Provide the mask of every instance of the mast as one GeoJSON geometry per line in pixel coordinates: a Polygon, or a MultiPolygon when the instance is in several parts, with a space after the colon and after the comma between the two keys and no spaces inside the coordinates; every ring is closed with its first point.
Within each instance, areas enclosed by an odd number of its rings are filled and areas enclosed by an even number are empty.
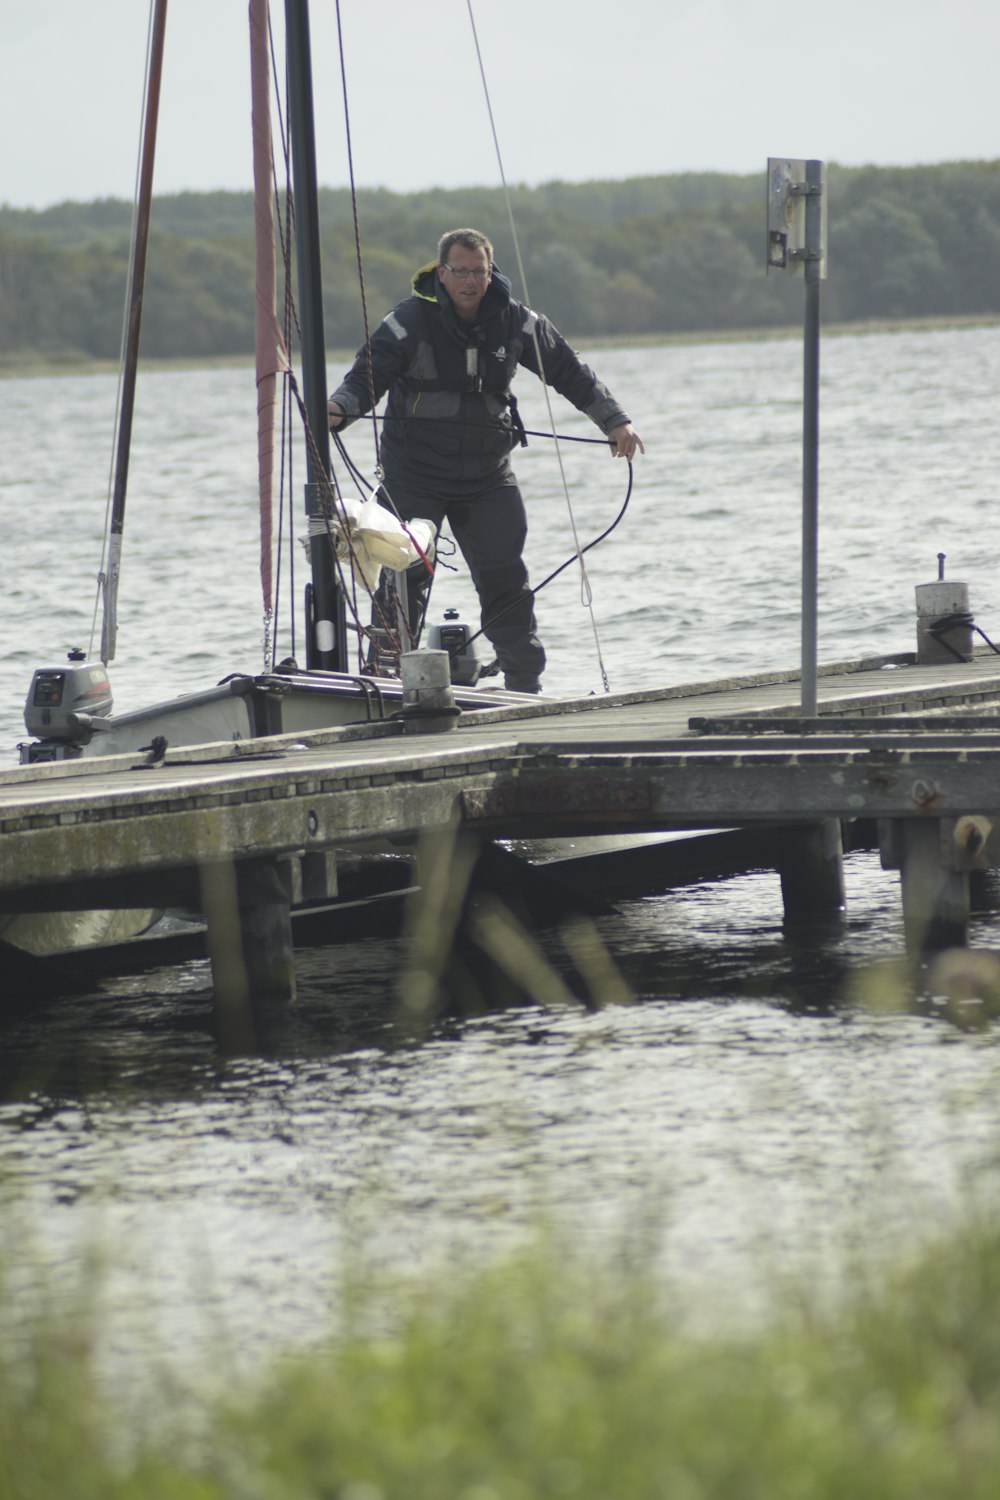
{"type": "MultiPolygon", "coordinates": [[[[289,119],[292,150],[299,308],[302,346],[303,396],[318,458],[326,476],[330,475],[326,361],[323,318],[310,37],[307,0],[285,0],[286,37],[289,77],[289,119]]],[[[311,604],[306,623],[308,668],[336,671],[348,670],[345,604],[337,582],[327,531],[323,523],[317,462],[311,450],[307,451],[308,475],[305,497],[310,536],[311,604]]]]}
{"type": "Polygon", "coordinates": [[[269,0],[249,0],[254,193],[255,263],[255,361],[258,419],[258,480],[261,546],[260,568],[265,630],[265,670],[273,670],[272,629],[274,609],[273,542],[273,497],[274,449],[279,372],[289,371],[285,340],[276,316],[276,284],[274,210],[274,169],[270,111],[271,63],[269,48],[269,0]]]}
{"type": "Polygon", "coordinates": [[[101,579],[104,599],[101,651],[101,660],[106,666],[115,656],[117,628],[117,598],[123,539],[125,508],[138,359],[146,261],[151,210],[153,176],[166,18],[167,0],[156,0],[150,38],[143,141],[137,206],[131,253],[128,290],[128,314],[125,343],[121,397],[106,571],[101,579]]]}

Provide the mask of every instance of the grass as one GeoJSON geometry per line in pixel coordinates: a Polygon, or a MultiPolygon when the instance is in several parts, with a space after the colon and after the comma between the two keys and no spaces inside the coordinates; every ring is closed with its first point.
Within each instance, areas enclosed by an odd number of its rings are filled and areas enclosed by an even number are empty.
{"type": "MultiPolygon", "coordinates": [[[[6,1284],[0,1279],[0,1500],[993,1500],[1000,1489],[1000,1227],[980,1218],[902,1264],[842,1270],[840,1299],[776,1287],[769,1315],[731,1331],[697,1309],[699,1331],[650,1265],[645,1237],[607,1261],[549,1235],[485,1268],[446,1267],[407,1282],[359,1278],[346,1286],[322,1344],[271,1363],[251,1384],[211,1371],[212,1388],[195,1393],[156,1371],[123,1410],[101,1338],[100,1262],[86,1264],[70,1307],[32,1317],[24,1308],[45,1307],[44,1289],[25,1255],[6,1284]]],[[[448,831],[422,843],[420,895],[409,916],[409,963],[400,980],[401,1025],[417,1031],[461,990],[488,1005],[487,972],[552,1008],[628,1000],[622,983],[586,923],[563,926],[573,987],[547,966],[526,932],[490,897],[467,900],[473,851],[448,831]],[[465,921],[465,957],[456,967],[454,934],[465,921]]],[[[937,982],[961,1009],[997,976],[960,967],[937,982]]]]}
{"type": "Polygon", "coordinates": [[[927,1252],[912,1267],[860,1278],[844,1306],[821,1312],[806,1297],[784,1302],[768,1326],[743,1336],[694,1336],[643,1267],[589,1265],[551,1242],[476,1274],[359,1294],[327,1346],[264,1371],[257,1385],[204,1403],[194,1424],[180,1395],[162,1401],[139,1428],[116,1413],[93,1378],[94,1335],[81,1318],[51,1319],[21,1339],[0,1344],[0,1497],[4,1500],[378,1500],[709,1500],[987,1500],[1000,1492],[1000,1230],[980,1225],[927,1252]]]}

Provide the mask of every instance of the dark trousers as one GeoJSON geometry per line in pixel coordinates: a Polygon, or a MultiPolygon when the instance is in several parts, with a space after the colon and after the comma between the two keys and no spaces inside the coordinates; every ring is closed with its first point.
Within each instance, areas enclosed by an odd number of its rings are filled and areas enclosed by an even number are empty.
{"type": "MultiPolygon", "coordinates": [[[[522,555],[527,529],[525,508],[518,484],[507,481],[471,499],[434,499],[409,492],[402,486],[389,484],[389,492],[401,518],[408,521],[419,517],[431,521],[438,531],[446,519],[466,562],[480,601],[482,627],[496,654],[509,686],[522,689],[536,681],[545,667],[545,651],[537,636],[533,600],[522,555]]],[[[409,570],[418,587],[426,575],[421,563],[409,570]]]]}

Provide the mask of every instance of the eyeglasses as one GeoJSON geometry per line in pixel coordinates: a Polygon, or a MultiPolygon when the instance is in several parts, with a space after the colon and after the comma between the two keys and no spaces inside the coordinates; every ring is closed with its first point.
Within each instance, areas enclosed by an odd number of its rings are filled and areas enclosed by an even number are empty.
{"type": "Polygon", "coordinates": [[[481,282],[487,281],[491,273],[491,268],[477,267],[473,268],[461,267],[456,268],[444,263],[447,270],[460,281],[464,281],[471,277],[481,282]]]}

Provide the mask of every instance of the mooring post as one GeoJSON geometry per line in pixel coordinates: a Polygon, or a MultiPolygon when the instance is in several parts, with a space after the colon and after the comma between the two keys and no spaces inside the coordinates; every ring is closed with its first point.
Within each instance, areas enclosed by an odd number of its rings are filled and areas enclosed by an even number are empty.
{"type": "Polygon", "coordinates": [[[241,945],[251,1001],[289,1002],[294,1000],[296,989],[290,907],[291,873],[288,861],[266,860],[247,860],[237,864],[237,886],[241,945]]]}
{"type": "Polygon", "coordinates": [[[970,610],[969,587],[965,582],[944,580],[945,553],[938,555],[938,579],[933,582],[916,586],[917,632],[917,660],[921,663],[971,662],[974,653],[973,630],[973,616],[970,610]]]}
{"type": "Polygon", "coordinates": [[[437,733],[454,729],[461,712],[456,704],[451,682],[448,652],[442,650],[422,649],[402,653],[400,659],[400,676],[402,687],[402,713],[404,733],[437,733]]]}
{"type": "Polygon", "coordinates": [[[829,913],[842,912],[845,906],[842,830],[839,820],[827,819],[812,824],[798,826],[782,830],[780,836],[778,871],[780,876],[785,920],[789,921],[829,913]]]}
{"type": "Polygon", "coordinates": [[[287,861],[252,860],[235,863],[223,860],[204,864],[200,871],[201,901],[207,932],[207,946],[211,964],[216,1015],[221,1038],[238,1049],[253,1044],[253,1007],[256,1002],[287,1003],[295,998],[295,975],[290,913],[291,870],[287,861]]]}
{"type": "Polygon", "coordinates": [[[969,870],[956,868],[952,854],[954,842],[952,820],[903,819],[895,828],[895,843],[900,871],[904,926],[908,947],[915,952],[967,945],[971,902],[969,870]]]}
{"type": "Polygon", "coordinates": [[[236,1055],[256,1052],[255,1029],[250,1005],[248,980],[242,950],[235,867],[232,860],[219,860],[201,864],[199,871],[201,906],[206,925],[206,945],[211,966],[215,1021],[219,1042],[224,1052],[236,1055]]]}

